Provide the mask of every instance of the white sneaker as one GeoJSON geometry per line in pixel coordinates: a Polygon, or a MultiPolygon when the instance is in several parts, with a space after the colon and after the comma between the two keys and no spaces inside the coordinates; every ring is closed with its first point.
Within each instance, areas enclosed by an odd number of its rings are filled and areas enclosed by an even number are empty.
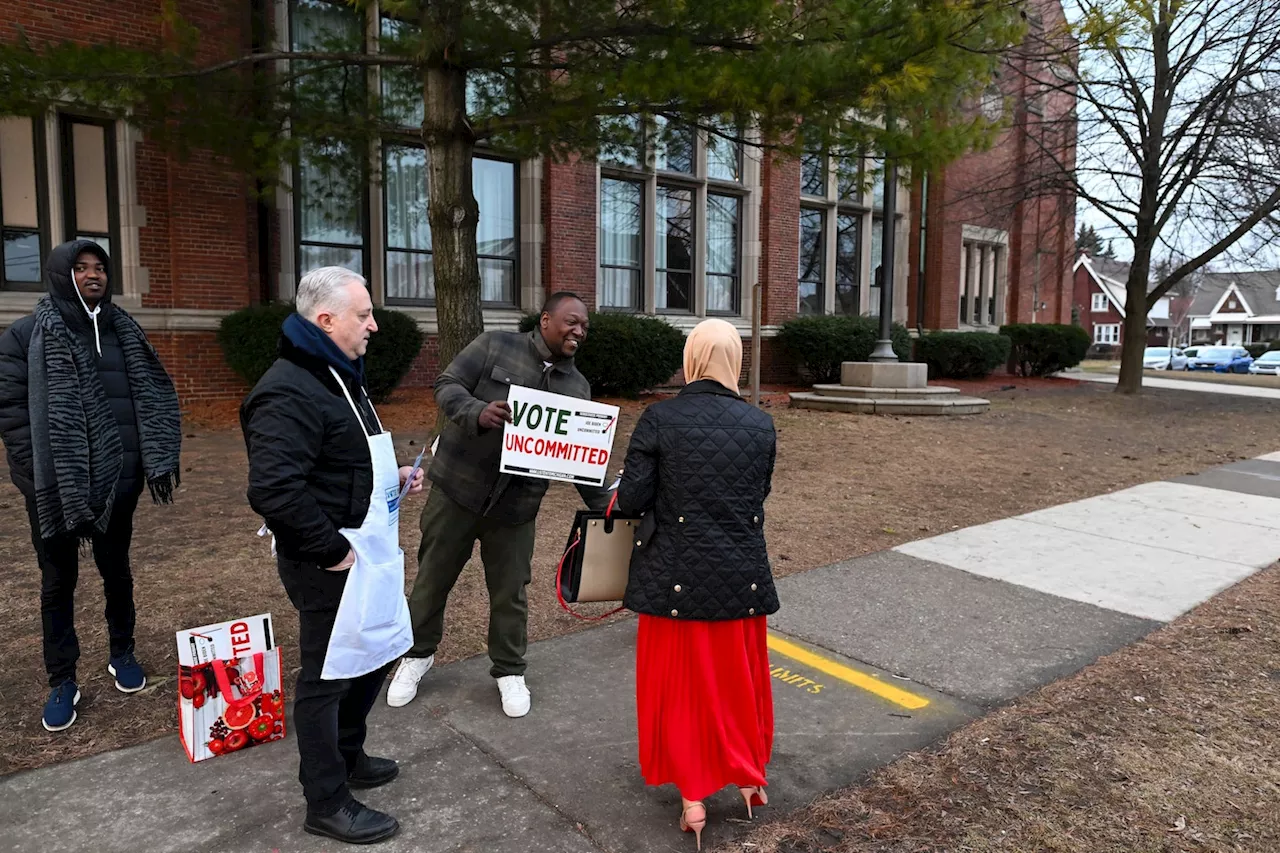
{"type": "Polygon", "coordinates": [[[434,661],[434,654],[425,658],[413,658],[407,657],[402,659],[388,688],[387,699],[388,705],[392,707],[401,707],[408,704],[416,697],[420,680],[432,668],[434,661]]]}
{"type": "Polygon", "coordinates": [[[505,676],[497,678],[497,684],[500,691],[503,711],[508,717],[517,718],[525,716],[529,712],[531,705],[530,693],[525,683],[524,676],[505,676]]]}

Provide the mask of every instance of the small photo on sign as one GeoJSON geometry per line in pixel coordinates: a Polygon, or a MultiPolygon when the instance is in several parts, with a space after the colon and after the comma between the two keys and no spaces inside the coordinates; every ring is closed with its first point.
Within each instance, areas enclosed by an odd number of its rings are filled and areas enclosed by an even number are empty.
{"type": "Polygon", "coordinates": [[[619,414],[618,407],[550,393],[521,386],[511,386],[507,400],[512,412],[512,420],[505,425],[500,469],[501,473],[582,484],[604,486],[619,414]]]}

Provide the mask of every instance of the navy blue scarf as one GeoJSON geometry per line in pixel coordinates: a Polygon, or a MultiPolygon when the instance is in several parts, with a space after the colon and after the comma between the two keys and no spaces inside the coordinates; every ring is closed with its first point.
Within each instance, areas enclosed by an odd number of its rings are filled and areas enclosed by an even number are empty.
{"type": "Polygon", "coordinates": [[[287,316],[282,326],[282,333],[292,345],[302,352],[332,366],[341,374],[363,387],[365,383],[363,358],[351,359],[343,352],[323,330],[296,313],[287,316]]]}

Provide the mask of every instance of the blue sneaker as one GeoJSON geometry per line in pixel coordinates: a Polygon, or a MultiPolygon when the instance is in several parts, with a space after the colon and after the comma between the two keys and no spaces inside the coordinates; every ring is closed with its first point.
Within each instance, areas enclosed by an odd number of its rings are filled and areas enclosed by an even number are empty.
{"type": "Polygon", "coordinates": [[[45,706],[42,718],[42,725],[47,731],[54,732],[65,730],[71,726],[78,717],[74,706],[80,701],[81,695],[75,682],[67,681],[52,689],[45,706]]]}
{"type": "Polygon", "coordinates": [[[146,678],[143,670],[132,652],[123,655],[111,658],[108,668],[108,673],[115,677],[115,687],[123,693],[133,693],[142,690],[146,685],[146,678]]]}

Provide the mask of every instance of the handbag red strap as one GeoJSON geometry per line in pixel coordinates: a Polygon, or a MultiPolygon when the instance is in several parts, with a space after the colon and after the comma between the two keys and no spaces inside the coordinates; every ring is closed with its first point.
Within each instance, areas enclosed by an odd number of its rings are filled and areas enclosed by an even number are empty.
{"type": "Polygon", "coordinates": [[[227,703],[228,709],[238,709],[252,704],[263,693],[264,677],[264,655],[261,651],[253,654],[254,678],[252,685],[244,684],[249,680],[244,678],[240,679],[238,684],[241,688],[241,699],[232,699],[231,683],[227,673],[227,663],[222,660],[213,660],[213,668],[216,681],[220,692],[227,703]],[[246,686],[250,687],[247,691],[243,690],[246,686]]]}
{"type": "MultiPolygon", "coordinates": [[[[558,564],[555,585],[557,598],[561,608],[575,618],[584,621],[601,621],[626,609],[625,606],[620,606],[599,616],[589,616],[575,612],[564,598],[561,586],[562,573],[566,562],[575,549],[579,546],[582,540],[582,531],[579,530],[573,541],[568,547],[562,556],[558,564]]],[[[605,516],[612,510],[617,493],[611,501],[605,516]]]]}

